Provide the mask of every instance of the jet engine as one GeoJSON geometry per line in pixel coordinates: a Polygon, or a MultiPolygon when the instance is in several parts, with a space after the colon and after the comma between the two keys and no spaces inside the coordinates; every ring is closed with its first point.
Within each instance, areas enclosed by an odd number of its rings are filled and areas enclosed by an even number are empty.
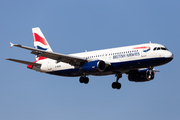
{"type": "Polygon", "coordinates": [[[106,66],[105,62],[101,60],[95,60],[97,61],[92,61],[85,63],[81,68],[80,66],[80,71],[83,72],[97,72],[95,71],[103,72],[105,70],[106,66]]]}
{"type": "Polygon", "coordinates": [[[149,81],[154,79],[154,71],[152,70],[148,70],[150,69],[146,70],[148,69],[144,70],[141,70],[137,71],[139,70],[135,71],[130,71],[128,77],[129,81],[140,82],[144,82],[149,81]]]}

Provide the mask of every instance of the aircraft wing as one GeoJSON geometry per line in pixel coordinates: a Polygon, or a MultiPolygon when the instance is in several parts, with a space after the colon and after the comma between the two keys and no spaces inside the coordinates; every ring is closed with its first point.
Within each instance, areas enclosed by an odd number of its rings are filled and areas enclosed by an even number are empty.
{"type": "Polygon", "coordinates": [[[5,59],[8,60],[20,63],[28,65],[39,66],[41,66],[41,64],[31,62],[20,60],[8,58],[9,59],[5,59]]]}
{"type": "Polygon", "coordinates": [[[34,54],[38,56],[41,56],[56,60],[57,60],[57,64],[59,62],[64,62],[70,64],[74,66],[80,66],[82,64],[87,62],[87,60],[85,58],[73,56],[72,55],[68,55],[52,52],[46,51],[38,49],[25,46],[17,44],[14,44],[10,43],[12,48],[12,46],[14,46],[29,50],[33,51],[30,53],[33,54],[34,54]]]}

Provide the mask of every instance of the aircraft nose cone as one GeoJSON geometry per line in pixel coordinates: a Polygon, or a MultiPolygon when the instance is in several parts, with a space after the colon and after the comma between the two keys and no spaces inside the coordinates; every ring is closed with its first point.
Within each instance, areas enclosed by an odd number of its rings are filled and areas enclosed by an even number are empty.
{"type": "Polygon", "coordinates": [[[174,56],[171,52],[167,52],[166,54],[165,52],[165,57],[168,58],[173,58],[174,56]]]}

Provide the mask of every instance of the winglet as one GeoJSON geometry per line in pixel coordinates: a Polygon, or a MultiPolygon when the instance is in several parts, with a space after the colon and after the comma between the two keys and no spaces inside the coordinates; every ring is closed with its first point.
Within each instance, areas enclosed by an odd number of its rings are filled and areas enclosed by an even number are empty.
{"type": "Polygon", "coordinates": [[[11,48],[15,45],[14,44],[10,42],[10,46],[11,44],[10,48],[11,48]]]}

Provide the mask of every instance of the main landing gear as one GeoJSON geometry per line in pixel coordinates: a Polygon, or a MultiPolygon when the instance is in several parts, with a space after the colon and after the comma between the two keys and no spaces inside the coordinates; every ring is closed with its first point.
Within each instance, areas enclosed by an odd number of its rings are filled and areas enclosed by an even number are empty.
{"type": "Polygon", "coordinates": [[[88,84],[89,80],[89,78],[85,76],[81,76],[79,79],[80,83],[83,83],[88,84]]]}
{"type": "Polygon", "coordinates": [[[121,87],[121,83],[118,82],[118,81],[122,76],[122,74],[121,73],[117,73],[116,76],[116,82],[113,82],[112,84],[112,88],[115,89],[120,89],[121,87]]]}
{"type": "MultiPolygon", "coordinates": [[[[112,84],[112,88],[115,89],[120,89],[121,87],[121,83],[118,82],[118,81],[122,76],[122,74],[121,73],[117,73],[116,76],[116,82],[113,82],[112,84]]],[[[81,83],[88,84],[89,80],[89,78],[84,75],[85,76],[81,76],[79,79],[80,84],[81,83]]]]}

